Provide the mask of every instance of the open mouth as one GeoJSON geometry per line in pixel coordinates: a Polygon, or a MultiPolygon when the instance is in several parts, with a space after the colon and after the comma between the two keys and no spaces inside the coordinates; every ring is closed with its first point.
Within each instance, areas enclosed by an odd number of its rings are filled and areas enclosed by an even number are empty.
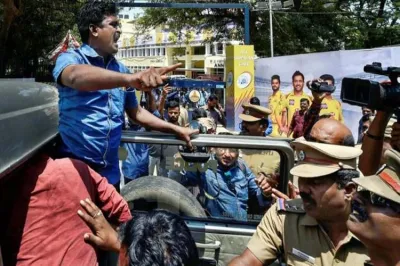
{"type": "Polygon", "coordinates": [[[364,223],[367,219],[368,221],[368,214],[364,206],[361,202],[357,200],[353,200],[352,203],[352,212],[349,217],[350,220],[354,222],[364,223]]]}
{"type": "Polygon", "coordinates": [[[114,43],[117,44],[119,39],[120,39],[120,34],[118,33],[117,32],[114,36],[114,43]]]}

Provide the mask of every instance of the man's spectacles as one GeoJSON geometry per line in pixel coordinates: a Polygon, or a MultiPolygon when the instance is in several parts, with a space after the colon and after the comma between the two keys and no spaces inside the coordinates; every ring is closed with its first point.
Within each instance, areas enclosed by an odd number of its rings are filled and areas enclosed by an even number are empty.
{"type": "Polygon", "coordinates": [[[227,153],[225,152],[230,153],[238,153],[238,150],[233,148],[218,148],[216,149],[218,153],[223,154],[227,153]]]}
{"type": "Polygon", "coordinates": [[[385,198],[378,195],[370,191],[366,190],[362,190],[358,192],[363,198],[367,200],[373,205],[379,208],[390,208],[397,213],[399,213],[400,215],[400,204],[397,203],[385,198]]]}

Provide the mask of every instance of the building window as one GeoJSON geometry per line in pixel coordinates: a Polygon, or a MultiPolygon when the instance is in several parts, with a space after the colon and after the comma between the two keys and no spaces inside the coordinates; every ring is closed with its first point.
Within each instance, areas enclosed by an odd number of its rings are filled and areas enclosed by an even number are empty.
{"type": "Polygon", "coordinates": [[[216,55],[215,46],[216,45],[212,44],[210,46],[210,51],[211,55],[216,55]]]}
{"type": "Polygon", "coordinates": [[[205,46],[200,46],[196,47],[193,47],[193,55],[204,55],[205,53],[205,46]]]}
{"type": "Polygon", "coordinates": [[[217,53],[218,55],[222,55],[223,53],[223,44],[222,43],[218,43],[217,46],[217,50],[218,48],[217,53]]]}
{"type": "Polygon", "coordinates": [[[129,19],[129,15],[124,15],[124,19],[129,19]]]}
{"type": "Polygon", "coordinates": [[[117,16],[122,19],[123,17],[124,16],[120,14],[120,15],[117,16]]]}

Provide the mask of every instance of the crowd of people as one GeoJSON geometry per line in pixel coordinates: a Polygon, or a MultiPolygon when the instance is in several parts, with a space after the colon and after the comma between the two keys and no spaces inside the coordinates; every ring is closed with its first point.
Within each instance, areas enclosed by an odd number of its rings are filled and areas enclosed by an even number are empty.
{"type": "MultiPolygon", "coordinates": [[[[298,187],[290,182],[287,196],[277,189],[280,179],[280,156],[278,152],[214,147],[206,150],[216,162],[215,169],[193,172],[181,172],[170,166],[168,158],[179,156],[179,147],[170,145],[129,143],[121,145],[122,129],[141,131],[159,131],[175,134],[187,143],[187,149],[192,150],[191,136],[198,133],[201,124],[207,134],[233,134],[226,129],[226,117],[217,95],[208,95],[193,112],[191,122],[179,97],[169,97],[169,86],[164,84],[168,74],[178,68],[180,64],[156,69],[152,68],[133,74],[113,56],[118,50],[117,43],[121,33],[116,6],[112,1],[88,1],[78,13],[78,26],[84,45],[60,55],[53,73],[59,92],[59,140],[56,146],[45,147],[38,154],[12,173],[6,187],[1,187],[0,200],[0,245],[4,265],[116,265],[112,262],[119,259],[119,265],[202,265],[196,245],[187,226],[180,216],[165,211],[157,210],[132,216],[128,204],[119,193],[121,179],[119,161],[122,146],[129,152],[122,166],[125,183],[154,174],[172,179],[184,186],[196,188],[209,217],[220,218],[225,217],[240,221],[247,221],[249,212],[261,214],[262,218],[244,253],[232,260],[229,265],[267,265],[279,259],[288,265],[366,265],[390,266],[400,265],[400,253],[396,251],[400,240],[400,158],[400,124],[393,120],[392,109],[375,111],[364,108],[360,124],[359,148],[344,122],[340,102],[327,93],[312,92],[312,98],[304,92],[304,75],[297,70],[293,75],[293,91],[285,96],[280,90],[280,77],[274,74],[271,83],[273,92],[265,108],[256,97],[244,104],[241,119],[241,137],[294,137],[290,144],[298,160],[290,173],[298,178],[298,187]],[[146,92],[146,102],[142,107],[136,97],[135,90],[146,92]],[[150,90],[161,86],[163,90],[158,100],[150,90]]],[[[330,75],[323,75],[319,79],[333,85],[335,79],[330,75]]]]}

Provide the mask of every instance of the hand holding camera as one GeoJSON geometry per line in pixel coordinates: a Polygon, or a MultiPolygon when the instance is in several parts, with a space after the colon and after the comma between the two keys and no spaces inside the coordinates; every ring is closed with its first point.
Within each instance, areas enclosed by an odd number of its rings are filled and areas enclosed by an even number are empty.
{"type": "Polygon", "coordinates": [[[172,88],[168,85],[170,84],[166,84],[165,86],[164,84],[162,91],[162,95],[163,97],[167,97],[168,93],[170,93],[171,89],[172,88]]]}
{"type": "Polygon", "coordinates": [[[313,98],[313,102],[320,104],[321,104],[327,93],[333,93],[336,89],[335,85],[330,85],[326,82],[321,79],[315,79],[306,83],[307,87],[311,90],[313,98]]]}

